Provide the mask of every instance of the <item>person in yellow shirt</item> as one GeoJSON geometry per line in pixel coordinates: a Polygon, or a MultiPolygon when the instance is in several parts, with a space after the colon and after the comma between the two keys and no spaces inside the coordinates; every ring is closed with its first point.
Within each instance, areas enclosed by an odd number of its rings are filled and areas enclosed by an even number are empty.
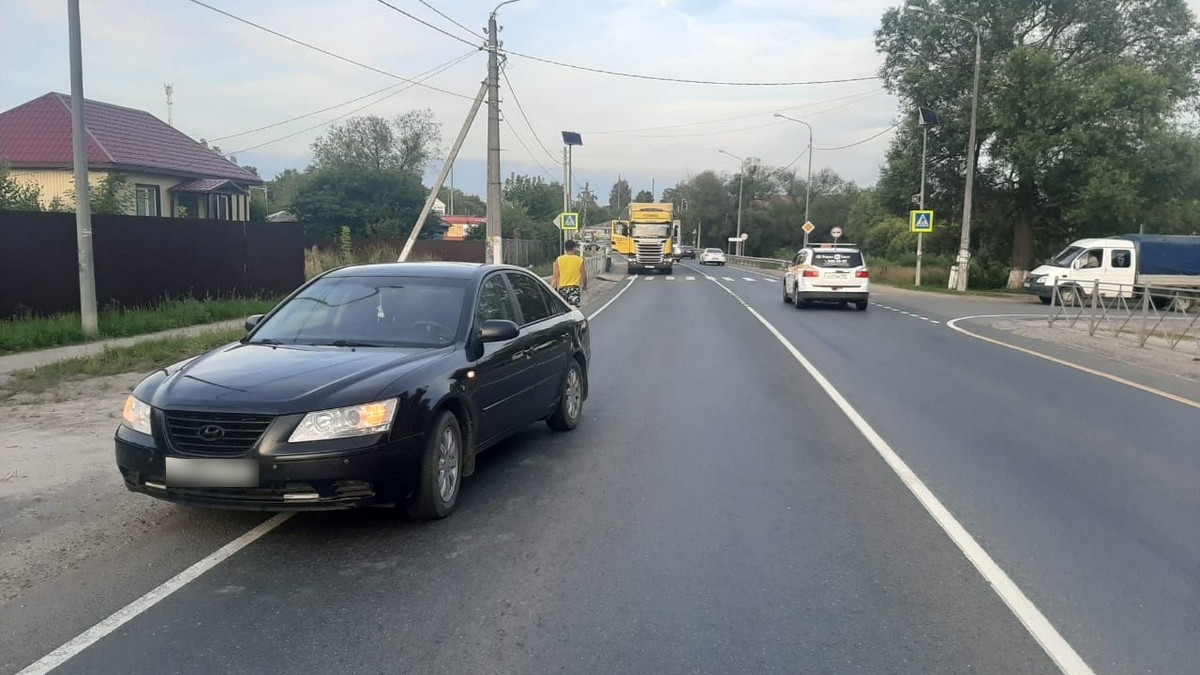
{"type": "Polygon", "coordinates": [[[584,260],[578,251],[577,243],[572,240],[567,240],[564,245],[565,253],[557,258],[554,263],[551,284],[568,303],[576,307],[581,306],[582,296],[582,291],[586,290],[588,281],[584,260]]]}

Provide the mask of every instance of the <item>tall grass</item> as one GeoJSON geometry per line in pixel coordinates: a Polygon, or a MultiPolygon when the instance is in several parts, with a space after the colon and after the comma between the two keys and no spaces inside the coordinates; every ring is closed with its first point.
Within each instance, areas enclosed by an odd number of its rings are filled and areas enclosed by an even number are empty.
{"type": "MultiPolygon", "coordinates": [[[[368,243],[360,246],[337,248],[321,248],[314,246],[305,250],[305,278],[310,279],[328,270],[347,265],[358,264],[375,264],[396,262],[401,251],[394,246],[381,243],[368,243]]],[[[412,255],[410,261],[426,261],[433,259],[427,255],[412,255]]]]}
{"type": "MultiPolygon", "coordinates": [[[[127,308],[104,308],[99,313],[99,338],[116,338],[149,333],[176,328],[241,318],[270,310],[279,301],[280,297],[253,297],[249,298],[167,299],[150,306],[127,308]]],[[[79,313],[68,313],[44,317],[25,315],[0,321],[0,354],[41,349],[85,342],[79,313]]]]}

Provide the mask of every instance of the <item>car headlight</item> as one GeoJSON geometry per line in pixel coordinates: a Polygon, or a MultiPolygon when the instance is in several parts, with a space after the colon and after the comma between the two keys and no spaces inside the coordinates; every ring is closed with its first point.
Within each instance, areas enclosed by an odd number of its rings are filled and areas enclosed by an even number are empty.
{"type": "Polygon", "coordinates": [[[1050,277],[1048,276],[1044,276],[1038,277],[1034,282],[1039,285],[1047,285],[1049,281],[1050,277]]]}
{"type": "Polygon", "coordinates": [[[128,395],[122,413],[123,424],[127,427],[135,431],[149,435],[152,433],[151,426],[151,406],[131,395],[128,395]]]}
{"type": "Polygon", "coordinates": [[[396,398],[381,401],[308,413],[288,439],[288,443],[293,443],[353,437],[380,433],[389,431],[393,422],[398,402],[396,398]]]}

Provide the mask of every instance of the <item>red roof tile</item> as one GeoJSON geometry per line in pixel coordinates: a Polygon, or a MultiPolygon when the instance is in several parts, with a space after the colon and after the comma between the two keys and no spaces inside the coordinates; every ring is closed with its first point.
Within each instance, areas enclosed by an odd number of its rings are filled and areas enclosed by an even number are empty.
{"type": "MultiPolygon", "coordinates": [[[[262,180],[250,172],[223,158],[147,112],[85,99],[85,120],[88,133],[88,159],[90,167],[135,170],[200,178],[217,177],[258,184],[262,180]]],[[[70,95],[50,93],[0,114],[0,159],[17,168],[68,168],[72,166],[70,95]]]]}

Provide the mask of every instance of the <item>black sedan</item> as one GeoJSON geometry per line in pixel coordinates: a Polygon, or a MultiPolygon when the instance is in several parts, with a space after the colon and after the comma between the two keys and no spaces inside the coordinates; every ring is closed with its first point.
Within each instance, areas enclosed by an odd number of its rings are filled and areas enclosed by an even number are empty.
{"type": "Polygon", "coordinates": [[[570,430],[578,424],[586,392],[590,342],[587,320],[537,277],[517,267],[455,263],[408,263],[344,267],[314,278],[265,316],[249,317],[246,338],[149,375],[129,395],[115,439],[117,463],[128,489],[162,499],[212,507],[269,510],[344,508],[372,504],[400,504],[421,519],[446,517],[456,506],[462,478],[473,473],[477,453],[540,419],[556,430],[570,430]]]}

